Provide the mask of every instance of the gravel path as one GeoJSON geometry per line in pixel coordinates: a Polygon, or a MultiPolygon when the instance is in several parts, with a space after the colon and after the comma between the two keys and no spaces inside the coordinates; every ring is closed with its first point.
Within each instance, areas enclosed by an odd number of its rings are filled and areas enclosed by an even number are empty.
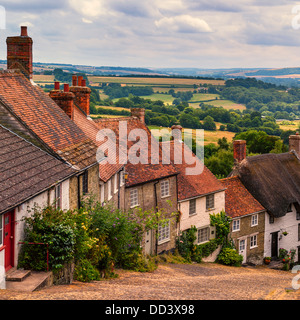
{"type": "Polygon", "coordinates": [[[295,291],[286,289],[292,287],[292,280],[295,275],[290,272],[269,269],[265,267],[228,267],[211,263],[200,263],[202,264],[181,265],[170,264],[160,265],[156,271],[152,273],[140,273],[121,270],[118,270],[119,277],[111,280],[96,281],[91,283],[86,283],[75,282],[70,285],[53,286],[36,292],[28,293],[5,290],[0,290],[0,300],[256,300],[260,299],[269,300],[285,300],[300,299],[300,290],[295,291]]]}

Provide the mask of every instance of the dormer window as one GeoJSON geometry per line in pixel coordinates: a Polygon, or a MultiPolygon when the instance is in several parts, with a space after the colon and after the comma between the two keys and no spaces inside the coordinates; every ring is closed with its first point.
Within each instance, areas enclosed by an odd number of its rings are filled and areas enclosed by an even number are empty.
{"type": "Polygon", "coordinates": [[[287,211],[288,212],[292,212],[292,204],[289,204],[287,211]]]}

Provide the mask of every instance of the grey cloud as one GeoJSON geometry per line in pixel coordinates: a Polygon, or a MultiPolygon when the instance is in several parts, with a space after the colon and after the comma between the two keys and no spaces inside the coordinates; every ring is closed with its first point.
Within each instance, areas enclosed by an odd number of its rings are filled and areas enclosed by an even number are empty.
{"type": "Polygon", "coordinates": [[[42,12],[50,10],[59,9],[65,8],[68,7],[67,0],[56,1],[46,0],[41,1],[39,0],[29,0],[25,1],[21,0],[4,0],[0,2],[2,3],[1,4],[7,11],[20,12],[38,12],[36,11],[42,12]]]}

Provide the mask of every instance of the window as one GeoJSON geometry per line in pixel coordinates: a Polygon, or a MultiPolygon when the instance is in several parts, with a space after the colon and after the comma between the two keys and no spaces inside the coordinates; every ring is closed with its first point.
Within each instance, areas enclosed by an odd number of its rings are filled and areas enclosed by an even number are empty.
{"type": "Polygon", "coordinates": [[[256,214],[254,215],[252,215],[251,218],[251,227],[254,226],[258,225],[258,215],[256,214]]]}
{"type": "Polygon", "coordinates": [[[104,200],[105,194],[105,187],[103,183],[100,187],[100,193],[101,201],[102,205],[103,205],[105,198],[104,200]]]}
{"type": "Polygon", "coordinates": [[[193,199],[189,201],[189,215],[192,215],[196,213],[196,199],[193,199]]]}
{"type": "Polygon", "coordinates": [[[300,220],[300,212],[297,211],[296,214],[296,220],[300,220]]]}
{"type": "Polygon", "coordinates": [[[84,194],[88,193],[88,171],[85,171],[83,175],[82,185],[82,189],[83,193],[84,194]]]}
{"type": "MultiPolygon", "coordinates": [[[[298,224],[298,241],[300,241],[300,224],[298,224]]],[[[299,262],[300,258],[300,256],[298,259],[299,262]]],[[[0,232],[0,234],[1,234],[1,233],[0,232]]]]}
{"type": "Polygon", "coordinates": [[[118,191],[118,174],[115,174],[114,179],[114,193],[117,193],[118,191]]]}
{"type": "Polygon", "coordinates": [[[138,189],[132,189],[134,190],[130,190],[130,207],[133,207],[138,206],[138,189]]]}
{"type": "Polygon", "coordinates": [[[164,180],[166,181],[161,181],[161,197],[165,197],[169,196],[169,180],[164,180]]]}
{"type": "Polygon", "coordinates": [[[124,170],[120,172],[121,177],[120,178],[120,186],[123,186],[125,183],[125,171],[124,170]]]}
{"type": "Polygon", "coordinates": [[[60,184],[56,186],[55,189],[55,207],[57,208],[61,208],[61,184],[60,184]]]}
{"type": "Polygon", "coordinates": [[[289,204],[287,211],[288,212],[292,212],[292,204],[289,204]]]}
{"type": "Polygon", "coordinates": [[[112,197],[112,183],[111,179],[109,180],[108,181],[108,199],[109,201],[112,197]]]}
{"type": "Polygon", "coordinates": [[[250,237],[250,249],[256,247],[257,247],[257,235],[254,235],[250,237]]]}
{"type": "Polygon", "coordinates": [[[200,243],[205,242],[209,240],[209,227],[204,228],[198,229],[198,243],[200,243]]]}
{"type": "Polygon", "coordinates": [[[158,227],[158,244],[160,244],[162,243],[170,240],[170,221],[168,220],[167,222],[163,224],[159,224],[158,227]]]}
{"type": "Polygon", "coordinates": [[[240,219],[236,219],[238,220],[233,220],[232,223],[232,231],[239,231],[240,229],[240,219]]]}
{"type": "Polygon", "coordinates": [[[206,210],[210,210],[214,208],[214,194],[213,194],[206,196],[206,210]]]}
{"type": "Polygon", "coordinates": [[[243,251],[244,249],[245,251],[245,242],[247,242],[243,239],[244,240],[239,240],[239,252],[243,251]]]}
{"type": "Polygon", "coordinates": [[[269,218],[269,222],[270,224],[274,223],[274,216],[270,215],[269,218]]]}
{"type": "Polygon", "coordinates": [[[0,246],[4,245],[3,244],[3,217],[4,216],[0,215],[0,246]]]}

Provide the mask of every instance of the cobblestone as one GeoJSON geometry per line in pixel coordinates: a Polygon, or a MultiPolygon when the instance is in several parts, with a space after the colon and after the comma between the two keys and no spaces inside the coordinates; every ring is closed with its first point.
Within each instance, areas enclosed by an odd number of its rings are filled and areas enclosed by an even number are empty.
{"type": "Polygon", "coordinates": [[[6,290],[0,290],[0,300],[262,300],[286,300],[299,299],[300,295],[298,291],[288,290],[292,285],[292,280],[295,275],[290,272],[269,269],[266,267],[229,267],[211,263],[202,263],[189,265],[179,264],[172,264],[160,265],[157,270],[151,273],[140,273],[122,270],[117,270],[119,277],[115,279],[108,280],[96,281],[89,283],[74,282],[70,285],[52,286],[32,293],[6,290]]]}

